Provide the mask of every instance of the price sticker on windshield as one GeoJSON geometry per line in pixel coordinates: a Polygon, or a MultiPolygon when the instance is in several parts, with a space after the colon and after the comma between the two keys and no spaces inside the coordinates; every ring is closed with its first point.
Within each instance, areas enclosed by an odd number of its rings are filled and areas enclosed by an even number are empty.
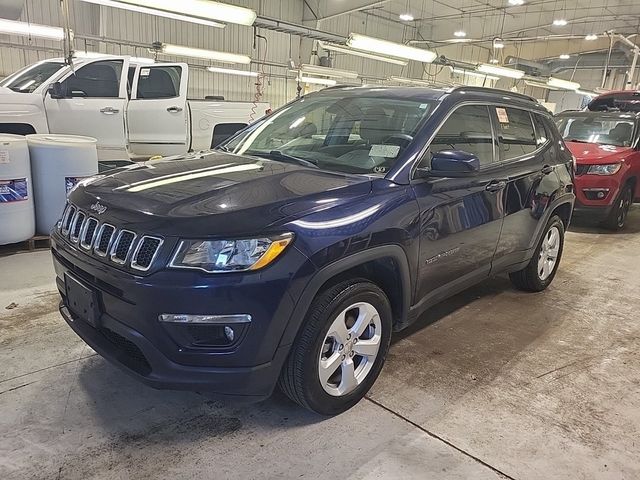
{"type": "Polygon", "coordinates": [[[508,124],[509,122],[509,118],[506,109],[502,108],[496,108],[496,112],[500,123],[508,124]]]}
{"type": "Polygon", "coordinates": [[[396,145],[373,145],[369,152],[369,157],[373,157],[396,158],[400,150],[400,146],[396,145]]]}
{"type": "Polygon", "coordinates": [[[0,150],[0,164],[6,164],[10,163],[10,160],[9,151],[5,150],[0,150]]]}

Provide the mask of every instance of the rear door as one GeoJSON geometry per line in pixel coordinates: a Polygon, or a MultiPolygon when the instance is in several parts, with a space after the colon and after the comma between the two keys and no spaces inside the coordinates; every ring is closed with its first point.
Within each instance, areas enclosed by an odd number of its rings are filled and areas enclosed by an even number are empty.
{"type": "Polygon", "coordinates": [[[127,159],[125,125],[125,111],[128,100],[127,93],[127,77],[129,62],[127,57],[119,58],[100,59],[76,68],[75,72],[70,73],[61,79],[66,98],[53,99],[47,91],[44,101],[50,133],[81,135],[97,138],[98,155],[100,159],[127,159]]]}
{"type": "Polygon", "coordinates": [[[534,247],[541,216],[546,210],[551,200],[551,196],[558,188],[558,179],[555,173],[556,157],[555,146],[552,141],[552,137],[539,113],[516,108],[496,106],[492,108],[497,128],[500,162],[508,179],[508,184],[504,197],[505,218],[494,261],[494,270],[501,270],[506,267],[526,260],[530,249],[534,247]]]}
{"type": "Polygon", "coordinates": [[[506,184],[503,173],[495,160],[497,147],[492,127],[492,118],[489,107],[485,105],[464,105],[455,110],[438,130],[422,162],[425,167],[430,166],[431,154],[444,150],[460,150],[477,155],[481,164],[480,172],[472,177],[460,178],[438,178],[414,179],[412,184],[420,209],[420,254],[417,295],[420,301],[430,304],[447,296],[454,290],[459,290],[489,275],[492,260],[499,237],[503,216],[503,195],[506,184]]]}
{"type": "Polygon", "coordinates": [[[188,123],[187,90],[188,76],[187,65],[183,63],[162,64],[137,67],[132,86],[131,98],[127,112],[127,125],[129,137],[130,150],[133,155],[145,156],[160,155],[173,155],[186,153],[188,149],[188,123]]]}

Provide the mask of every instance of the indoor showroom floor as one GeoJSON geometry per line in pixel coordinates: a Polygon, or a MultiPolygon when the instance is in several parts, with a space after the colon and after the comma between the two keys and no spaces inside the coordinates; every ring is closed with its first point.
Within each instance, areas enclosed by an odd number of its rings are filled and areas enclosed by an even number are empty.
{"type": "Polygon", "coordinates": [[[623,233],[609,233],[590,227],[571,227],[558,277],[547,293],[525,294],[512,289],[506,278],[492,279],[432,309],[409,331],[396,336],[383,372],[367,398],[349,412],[334,418],[321,418],[302,410],[277,393],[268,401],[255,405],[224,404],[195,393],[157,391],[142,385],[96,355],[67,326],[57,312],[58,303],[49,251],[0,256],[0,478],[5,479],[221,479],[318,478],[363,479],[399,478],[442,479],[552,479],[585,478],[640,479],[640,207],[636,206],[623,233]]]}

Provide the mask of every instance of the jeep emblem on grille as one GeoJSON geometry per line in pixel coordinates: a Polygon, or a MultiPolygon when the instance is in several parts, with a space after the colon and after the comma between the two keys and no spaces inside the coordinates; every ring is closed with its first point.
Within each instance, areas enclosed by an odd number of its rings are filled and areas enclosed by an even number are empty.
{"type": "Polygon", "coordinates": [[[103,214],[107,209],[107,207],[103,205],[98,202],[96,202],[90,206],[90,209],[94,211],[98,214],[103,214]]]}

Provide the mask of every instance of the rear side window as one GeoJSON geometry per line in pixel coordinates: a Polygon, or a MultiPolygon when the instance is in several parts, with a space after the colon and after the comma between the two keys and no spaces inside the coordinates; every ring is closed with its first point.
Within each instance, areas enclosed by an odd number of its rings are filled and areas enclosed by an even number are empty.
{"type": "Polygon", "coordinates": [[[533,125],[531,116],[528,111],[513,108],[503,107],[496,107],[495,109],[498,121],[498,132],[501,157],[503,161],[520,157],[534,152],[538,147],[538,139],[533,125]]]}
{"type": "Polygon", "coordinates": [[[212,138],[211,148],[216,147],[236,133],[248,125],[245,123],[223,123],[217,124],[214,128],[212,138]]]}
{"type": "Polygon", "coordinates": [[[441,127],[431,144],[430,149],[432,154],[445,150],[459,150],[476,155],[480,161],[481,165],[488,165],[494,161],[493,140],[489,107],[480,105],[468,105],[455,110],[441,127]]]}
{"type": "Polygon", "coordinates": [[[179,96],[180,92],[180,84],[182,68],[178,66],[156,66],[152,67],[142,67],[140,70],[137,89],[137,99],[156,99],[171,98],[179,96]]]}
{"type": "Polygon", "coordinates": [[[536,137],[536,141],[539,146],[546,144],[552,137],[551,131],[549,132],[542,116],[538,114],[532,114],[534,122],[536,137]]]}

